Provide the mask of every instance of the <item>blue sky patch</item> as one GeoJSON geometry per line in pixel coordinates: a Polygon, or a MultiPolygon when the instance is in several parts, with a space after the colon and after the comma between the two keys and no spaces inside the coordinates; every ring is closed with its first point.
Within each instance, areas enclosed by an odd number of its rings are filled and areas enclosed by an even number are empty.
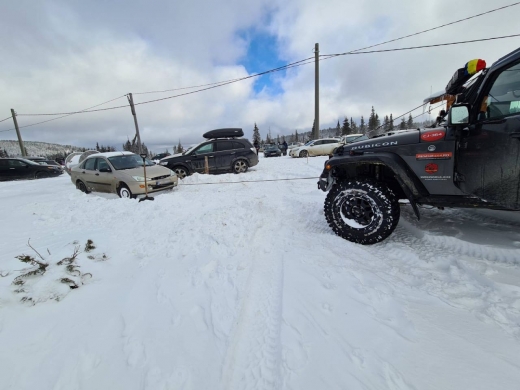
{"type": "MultiPolygon", "coordinates": [[[[249,74],[258,73],[285,65],[287,63],[278,57],[278,49],[276,37],[266,32],[252,29],[239,33],[239,36],[248,43],[247,54],[239,63],[245,67],[249,74]]],[[[263,90],[270,95],[277,95],[283,92],[277,80],[281,76],[285,75],[285,70],[273,73],[255,78],[254,89],[255,93],[259,93],[263,90]]]]}

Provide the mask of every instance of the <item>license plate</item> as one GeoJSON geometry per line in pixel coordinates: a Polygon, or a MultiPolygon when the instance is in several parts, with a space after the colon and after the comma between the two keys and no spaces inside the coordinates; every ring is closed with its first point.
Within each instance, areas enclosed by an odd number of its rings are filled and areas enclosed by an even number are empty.
{"type": "Polygon", "coordinates": [[[158,180],[156,184],[157,185],[165,185],[170,183],[170,181],[166,179],[167,180],[158,180]]]}

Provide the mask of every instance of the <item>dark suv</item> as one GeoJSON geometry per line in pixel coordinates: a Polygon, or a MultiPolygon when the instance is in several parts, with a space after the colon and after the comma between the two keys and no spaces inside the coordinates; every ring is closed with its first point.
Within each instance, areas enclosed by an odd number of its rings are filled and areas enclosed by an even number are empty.
{"type": "Polygon", "coordinates": [[[345,239],[363,244],[372,244],[383,240],[390,235],[397,225],[400,214],[399,200],[407,200],[419,219],[419,206],[480,208],[519,211],[520,204],[520,48],[495,62],[491,67],[487,68],[483,60],[472,60],[464,67],[457,70],[443,92],[435,100],[447,100],[449,108],[447,122],[440,115],[437,127],[412,130],[341,146],[326,163],[318,184],[320,189],[328,192],[324,207],[324,214],[334,232],[345,239]]]}
{"type": "Polygon", "coordinates": [[[210,174],[225,172],[230,172],[239,173],[246,172],[248,168],[258,164],[258,156],[254,147],[247,139],[237,137],[243,137],[242,129],[220,129],[209,131],[202,136],[208,140],[188,149],[180,155],[176,155],[162,159],[159,164],[167,167],[175,172],[179,178],[183,178],[194,173],[205,173],[206,160],[210,174]]]}

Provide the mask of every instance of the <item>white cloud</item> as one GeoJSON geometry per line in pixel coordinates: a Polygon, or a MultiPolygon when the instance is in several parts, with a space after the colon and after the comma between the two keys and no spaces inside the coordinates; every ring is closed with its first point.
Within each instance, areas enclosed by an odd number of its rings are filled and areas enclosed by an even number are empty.
{"type": "MultiPolygon", "coordinates": [[[[435,2],[393,1],[378,0],[369,2],[288,0],[283,3],[267,0],[251,3],[234,0],[138,3],[59,1],[34,4],[27,2],[5,5],[0,20],[0,32],[5,38],[0,45],[0,86],[3,92],[0,98],[0,119],[8,116],[12,107],[19,113],[67,112],[86,108],[124,94],[204,84],[247,76],[246,70],[237,63],[248,50],[237,33],[248,28],[267,29],[279,39],[281,59],[290,62],[313,56],[314,42],[319,42],[322,54],[337,53],[359,48],[426,29],[507,4],[506,2],[465,1],[457,3],[441,0],[435,2]]],[[[338,57],[320,62],[320,122],[322,126],[334,125],[346,115],[354,117],[367,116],[373,104],[380,116],[392,113],[396,116],[419,104],[430,92],[442,89],[456,69],[471,59],[479,57],[491,62],[518,47],[518,38],[432,49],[338,57]]],[[[204,131],[220,127],[243,127],[249,137],[256,121],[264,137],[270,126],[272,132],[289,133],[311,128],[314,115],[314,67],[311,63],[276,75],[284,92],[273,96],[265,93],[254,95],[253,79],[191,95],[136,107],[144,143],[157,148],[171,147],[180,139],[185,144],[196,142],[204,131]]],[[[135,132],[129,108],[91,114],[81,114],[22,130],[24,139],[83,145],[110,144],[118,147],[135,132]]],[[[379,48],[402,47],[474,39],[517,33],[516,22],[520,7],[509,9],[384,46],[379,48]]],[[[187,91],[173,91],[161,94],[133,95],[136,103],[187,91]]],[[[50,118],[20,116],[20,126],[50,118]]],[[[127,104],[125,97],[106,106],[127,104]]],[[[14,132],[0,134],[14,140],[14,132]]],[[[0,130],[9,127],[9,122],[2,122],[0,130]]]]}

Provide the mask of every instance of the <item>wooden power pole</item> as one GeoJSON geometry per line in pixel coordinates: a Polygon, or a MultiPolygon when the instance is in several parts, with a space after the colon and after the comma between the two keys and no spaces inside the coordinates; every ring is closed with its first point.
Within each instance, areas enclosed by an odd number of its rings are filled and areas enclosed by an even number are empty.
{"type": "Polygon", "coordinates": [[[315,124],[313,132],[313,139],[319,139],[320,131],[319,132],[320,127],[319,104],[319,43],[316,43],[315,46],[315,101],[315,124]]]}
{"type": "Polygon", "coordinates": [[[23,140],[22,140],[18,125],[16,117],[16,113],[15,113],[14,109],[11,109],[12,116],[17,135],[22,156],[27,156],[24,145],[23,144],[23,140]]]}
{"type": "Polygon", "coordinates": [[[131,106],[131,110],[134,120],[136,131],[138,146],[139,154],[142,154],[142,146],[141,141],[138,124],[133,100],[132,93],[129,93],[127,97],[130,105],[131,106]]]}

